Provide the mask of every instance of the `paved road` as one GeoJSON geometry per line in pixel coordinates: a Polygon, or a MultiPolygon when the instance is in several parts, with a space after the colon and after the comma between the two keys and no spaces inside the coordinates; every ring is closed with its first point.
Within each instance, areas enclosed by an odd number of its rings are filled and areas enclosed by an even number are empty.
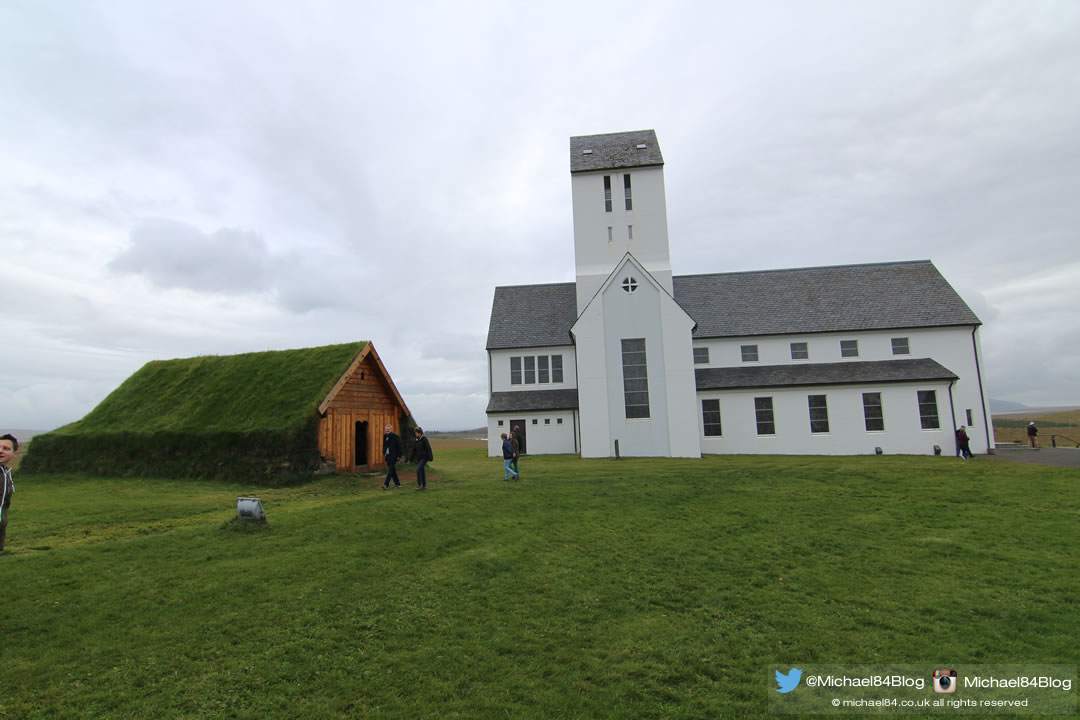
{"type": "Polygon", "coordinates": [[[1011,462],[1080,469],[1080,449],[1072,448],[1048,448],[1032,449],[1025,447],[1004,447],[999,445],[994,455],[983,456],[988,460],[1011,462]]]}

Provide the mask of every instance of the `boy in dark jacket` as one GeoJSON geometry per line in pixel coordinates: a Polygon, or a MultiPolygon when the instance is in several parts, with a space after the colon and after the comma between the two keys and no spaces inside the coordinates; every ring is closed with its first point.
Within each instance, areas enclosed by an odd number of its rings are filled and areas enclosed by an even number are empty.
{"type": "Polygon", "coordinates": [[[422,428],[418,426],[415,429],[415,442],[412,453],[412,461],[416,463],[417,490],[426,490],[426,467],[427,463],[433,460],[433,455],[430,442],[423,432],[422,428]]]}
{"type": "Polygon", "coordinates": [[[391,479],[393,480],[395,489],[401,486],[396,467],[397,463],[403,455],[403,448],[400,437],[394,432],[391,425],[386,425],[384,429],[384,438],[383,447],[384,457],[388,467],[385,481],[381,487],[388,490],[391,479]]]}

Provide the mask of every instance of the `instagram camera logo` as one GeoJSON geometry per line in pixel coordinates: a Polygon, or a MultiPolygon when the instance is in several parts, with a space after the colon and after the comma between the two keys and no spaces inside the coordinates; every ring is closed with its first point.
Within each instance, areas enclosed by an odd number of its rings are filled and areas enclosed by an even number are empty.
{"type": "Polygon", "coordinates": [[[936,669],[933,673],[933,688],[935,693],[944,694],[951,694],[956,692],[957,684],[957,672],[953,669],[936,669]]]}

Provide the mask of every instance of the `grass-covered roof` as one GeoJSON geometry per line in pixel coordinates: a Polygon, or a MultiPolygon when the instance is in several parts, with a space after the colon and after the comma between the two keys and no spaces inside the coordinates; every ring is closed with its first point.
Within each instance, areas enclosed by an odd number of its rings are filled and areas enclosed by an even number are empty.
{"type": "Polygon", "coordinates": [[[149,362],[130,377],[81,420],[54,432],[61,435],[126,432],[144,433],[173,432],[193,433],[271,431],[294,429],[311,419],[321,402],[367,343],[357,342],[322,347],[221,356],[209,356],[149,362]]]}

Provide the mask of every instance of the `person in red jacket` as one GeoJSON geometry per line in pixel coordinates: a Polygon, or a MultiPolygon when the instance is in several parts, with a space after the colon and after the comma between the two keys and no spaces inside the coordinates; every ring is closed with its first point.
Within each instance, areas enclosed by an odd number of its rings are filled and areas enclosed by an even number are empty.
{"type": "Polygon", "coordinates": [[[966,426],[962,425],[956,432],[957,456],[958,456],[965,460],[973,456],[970,449],[969,442],[969,437],[966,431],[966,426]]]}

